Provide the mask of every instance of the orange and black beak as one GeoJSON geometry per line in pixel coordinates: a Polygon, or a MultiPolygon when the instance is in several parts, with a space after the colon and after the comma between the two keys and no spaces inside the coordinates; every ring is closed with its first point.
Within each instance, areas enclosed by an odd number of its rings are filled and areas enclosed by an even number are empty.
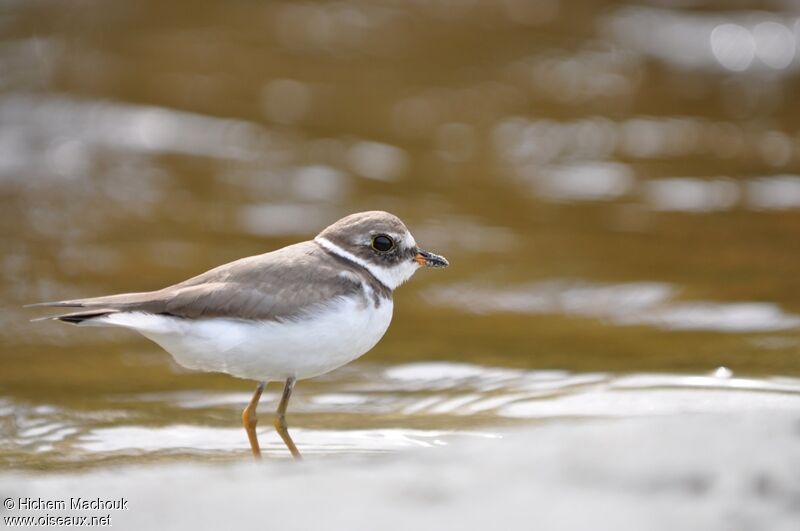
{"type": "Polygon", "coordinates": [[[413,259],[422,266],[438,268],[443,268],[448,266],[449,262],[442,256],[419,249],[418,249],[417,253],[413,259]]]}

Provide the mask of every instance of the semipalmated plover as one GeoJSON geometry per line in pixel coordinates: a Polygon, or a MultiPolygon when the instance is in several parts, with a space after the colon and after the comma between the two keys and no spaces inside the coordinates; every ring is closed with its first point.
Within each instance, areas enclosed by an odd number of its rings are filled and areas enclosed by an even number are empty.
{"type": "Polygon", "coordinates": [[[185,368],[226,373],[259,382],[253,396],[241,415],[254,457],[261,457],[256,432],[256,407],[267,381],[286,382],[274,421],[275,428],[294,457],[301,457],[286,428],[285,413],[296,380],[322,375],[365,354],[381,339],[390,324],[393,308],[392,292],[422,267],[447,267],[447,259],[420,249],[404,223],[394,215],[379,210],[350,215],[325,228],[316,238],[267,253],[237,260],[161,290],[36,304],[31,306],[74,307],[82,310],[46,318],[82,326],[114,326],[135,330],[163,347],[185,368]]]}

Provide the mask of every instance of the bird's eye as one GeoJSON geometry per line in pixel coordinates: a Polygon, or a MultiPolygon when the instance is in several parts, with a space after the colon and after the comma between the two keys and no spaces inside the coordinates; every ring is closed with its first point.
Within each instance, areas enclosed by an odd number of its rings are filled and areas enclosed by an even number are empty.
{"type": "Polygon", "coordinates": [[[389,236],[383,235],[379,235],[374,237],[371,245],[374,250],[381,252],[387,252],[393,249],[395,245],[394,241],[389,236]]]}

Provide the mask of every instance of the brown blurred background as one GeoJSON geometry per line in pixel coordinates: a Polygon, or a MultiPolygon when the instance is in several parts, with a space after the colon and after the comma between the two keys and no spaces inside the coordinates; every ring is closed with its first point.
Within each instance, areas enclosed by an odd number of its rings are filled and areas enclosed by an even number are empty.
{"type": "Polygon", "coordinates": [[[80,330],[53,323],[28,323],[37,313],[20,307],[35,301],[160,288],[227,261],[308,238],[343,214],[381,208],[403,217],[421,244],[450,258],[450,270],[423,272],[396,294],[395,322],[382,343],[360,363],[385,364],[433,359],[522,368],[584,371],[702,373],[724,366],[745,375],[800,375],[800,245],[800,2],[789,0],[758,1],[344,0],[309,2],[168,2],[140,1],[6,2],[0,9],[0,286],[0,392],[9,400],[89,402],[105,393],[183,389],[242,389],[244,384],[219,375],[180,374],[157,347],[125,331],[80,330]]]}

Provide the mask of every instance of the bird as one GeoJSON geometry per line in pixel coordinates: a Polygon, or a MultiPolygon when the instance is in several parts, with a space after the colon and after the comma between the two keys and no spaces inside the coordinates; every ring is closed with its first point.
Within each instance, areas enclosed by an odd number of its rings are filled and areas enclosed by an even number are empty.
{"type": "Polygon", "coordinates": [[[267,382],[283,382],[283,391],[272,423],[294,459],[302,456],[288,431],[286,416],[289,401],[297,381],[322,375],[355,360],[373,348],[386,333],[393,315],[393,292],[422,267],[443,268],[450,264],[444,257],[421,249],[404,223],[396,216],[382,210],[353,213],[331,224],[311,240],[230,262],[160,290],[32,304],[28,307],[73,308],[69,312],[41,317],[33,320],[54,320],[82,327],[99,326],[131,329],[156,343],[184,367],[196,370],[218,372],[258,382],[254,393],[241,416],[254,459],[262,456],[256,432],[258,404],[267,382]]]}

